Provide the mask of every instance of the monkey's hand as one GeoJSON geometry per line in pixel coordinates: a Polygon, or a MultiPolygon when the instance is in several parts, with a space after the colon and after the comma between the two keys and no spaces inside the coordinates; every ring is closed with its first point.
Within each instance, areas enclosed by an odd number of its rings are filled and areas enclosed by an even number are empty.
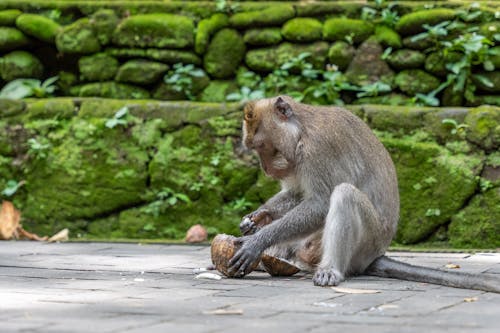
{"type": "Polygon", "coordinates": [[[229,264],[229,272],[233,273],[237,277],[241,277],[249,273],[253,263],[259,260],[261,255],[263,251],[258,244],[254,236],[244,236],[235,240],[236,244],[241,246],[234,256],[230,259],[229,264]]]}
{"type": "Polygon", "coordinates": [[[269,211],[266,209],[258,209],[258,210],[247,215],[243,219],[239,226],[240,230],[243,235],[249,235],[253,234],[260,228],[272,222],[272,218],[269,211]]]}

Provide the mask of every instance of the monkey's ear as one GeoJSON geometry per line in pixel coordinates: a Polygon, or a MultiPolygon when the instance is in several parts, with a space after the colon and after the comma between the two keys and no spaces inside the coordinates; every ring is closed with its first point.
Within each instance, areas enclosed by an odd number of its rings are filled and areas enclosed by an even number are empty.
{"type": "Polygon", "coordinates": [[[292,108],[291,107],[282,97],[278,97],[274,105],[275,110],[278,114],[281,120],[285,121],[289,119],[293,114],[292,108]]]}

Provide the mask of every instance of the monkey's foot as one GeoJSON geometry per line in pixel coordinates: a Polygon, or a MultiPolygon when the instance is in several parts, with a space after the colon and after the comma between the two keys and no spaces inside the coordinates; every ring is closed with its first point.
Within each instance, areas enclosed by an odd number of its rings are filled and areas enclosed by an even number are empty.
{"type": "Polygon", "coordinates": [[[329,268],[331,269],[323,269],[319,268],[315,273],[313,277],[313,281],[314,285],[319,286],[335,286],[337,285],[344,280],[343,275],[341,274],[336,270],[329,268]]]}

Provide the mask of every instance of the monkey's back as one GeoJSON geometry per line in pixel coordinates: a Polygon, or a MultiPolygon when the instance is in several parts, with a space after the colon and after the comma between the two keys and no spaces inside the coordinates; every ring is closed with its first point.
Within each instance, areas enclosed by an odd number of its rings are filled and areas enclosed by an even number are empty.
{"type": "Polygon", "coordinates": [[[399,216],[399,196],[396,171],[389,153],[367,125],[359,118],[346,109],[335,107],[320,107],[301,104],[295,104],[296,115],[303,127],[303,133],[301,141],[305,169],[297,171],[315,175],[314,187],[326,195],[330,194],[336,186],[342,183],[350,183],[366,194],[375,207],[380,219],[388,229],[391,239],[395,232],[399,216]]]}

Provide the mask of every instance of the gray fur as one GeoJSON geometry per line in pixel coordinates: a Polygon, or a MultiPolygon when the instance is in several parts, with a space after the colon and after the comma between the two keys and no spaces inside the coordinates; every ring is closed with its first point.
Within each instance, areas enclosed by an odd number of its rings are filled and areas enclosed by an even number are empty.
{"type": "MultiPolygon", "coordinates": [[[[363,274],[370,265],[369,274],[391,276],[397,271],[395,277],[426,282],[444,284],[446,272],[439,271],[438,278],[427,277],[428,269],[403,267],[381,259],[395,234],[399,217],[399,195],[395,168],[388,152],[363,121],[343,108],[313,106],[297,103],[285,95],[274,98],[257,101],[252,107],[251,113],[262,117],[247,126],[253,130],[244,128],[244,143],[258,152],[265,172],[281,181],[283,189],[255,212],[246,216],[240,226],[247,236],[240,237],[241,248],[230,261],[233,270],[243,273],[264,252],[284,257],[295,262],[299,267],[314,270],[313,282],[319,286],[336,285],[349,276],[363,274]],[[303,260],[298,253],[310,239],[318,239],[321,235],[321,259],[318,265],[303,260]],[[252,216],[267,216],[273,222],[260,228],[253,224],[252,216]]],[[[454,282],[447,285],[470,288],[470,283],[460,284],[461,279],[454,276],[454,282]]]]}

